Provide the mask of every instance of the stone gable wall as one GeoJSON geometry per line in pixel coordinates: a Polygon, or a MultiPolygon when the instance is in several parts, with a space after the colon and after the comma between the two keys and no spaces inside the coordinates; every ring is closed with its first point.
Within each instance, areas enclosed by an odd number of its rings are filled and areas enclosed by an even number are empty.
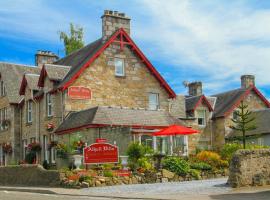
{"type": "Polygon", "coordinates": [[[148,97],[150,92],[159,93],[160,108],[163,109],[168,110],[168,94],[153,75],[150,72],[145,65],[129,48],[125,47],[123,51],[120,52],[119,45],[110,45],[80,76],[71,86],[84,86],[90,88],[92,92],[92,100],[74,100],[67,97],[65,100],[65,105],[66,113],[70,111],[80,110],[95,106],[120,106],[134,108],[148,108],[148,97]],[[125,77],[119,77],[115,76],[114,58],[120,58],[124,59],[125,65],[125,77]]]}
{"type": "Polygon", "coordinates": [[[259,150],[238,150],[233,157],[230,166],[229,177],[228,181],[229,185],[233,187],[256,186],[270,185],[270,149],[261,149],[259,150]]]}

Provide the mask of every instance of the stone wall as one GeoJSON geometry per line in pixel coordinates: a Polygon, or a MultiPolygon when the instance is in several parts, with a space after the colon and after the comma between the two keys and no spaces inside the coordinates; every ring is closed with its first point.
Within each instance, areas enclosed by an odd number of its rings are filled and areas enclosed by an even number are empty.
{"type": "Polygon", "coordinates": [[[233,157],[232,160],[229,171],[229,177],[228,181],[229,185],[233,187],[254,186],[270,185],[270,149],[263,149],[259,150],[238,150],[233,157]]]}
{"type": "Polygon", "coordinates": [[[144,63],[128,48],[126,46],[121,52],[118,45],[111,44],[78,78],[72,84],[72,86],[85,86],[92,90],[92,99],[81,100],[77,100],[66,97],[64,102],[66,114],[70,111],[76,111],[96,106],[119,106],[133,108],[149,108],[149,93],[158,93],[160,106],[161,109],[168,110],[169,104],[168,100],[169,96],[166,90],[161,85],[148,69],[144,63]],[[121,77],[115,75],[115,58],[119,58],[124,59],[125,71],[125,75],[121,77]]]}
{"type": "Polygon", "coordinates": [[[0,167],[0,185],[13,186],[59,186],[60,182],[60,175],[58,171],[47,170],[43,169],[43,167],[39,165],[21,165],[19,166],[14,166],[0,167]]]}

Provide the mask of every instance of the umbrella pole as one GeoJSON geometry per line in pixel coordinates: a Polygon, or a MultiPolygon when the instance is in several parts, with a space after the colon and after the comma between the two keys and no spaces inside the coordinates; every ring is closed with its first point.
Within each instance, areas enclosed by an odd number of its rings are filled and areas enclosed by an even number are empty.
{"type": "Polygon", "coordinates": [[[172,156],[173,154],[173,136],[170,136],[170,152],[172,156]]]}

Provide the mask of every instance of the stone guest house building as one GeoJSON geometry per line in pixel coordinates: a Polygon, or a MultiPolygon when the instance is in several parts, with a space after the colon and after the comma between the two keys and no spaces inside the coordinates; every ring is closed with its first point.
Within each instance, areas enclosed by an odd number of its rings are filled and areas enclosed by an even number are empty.
{"type": "MultiPolygon", "coordinates": [[[[49,52],[39,51],[36,55],[36,67],[5,63],[0,63],[0,95],[0,120],[8,123],[1,123],[0,144],[0,160],[2,164],[7,162],[23,160],[26,154],[28,144],[35,141],[39,142],[42,147],[40,161],[46,160],[52,163],[55,162],[55,149],[48,149],[48,144],[56,140],[67,143],[71,141],[71,135],[76,135],[89,144],[95,142],[96,138],[106,138],[109,143],[118,145],[121,156],[125,153],[128,143],[135,140],[164,153],[170,152],[169,145],[170,138],[164,137],[152,137],[151,133],[173,124],[187,125],[200,129],[200,134],[176,138],[177,152],[194,152],[196,147],[209,149],[216,145],[222,145],[225,140],[225,133],[218,130],[225,130],[224,123],[224,118],[219,118],[216,114],[216,108],[221,109],[219,96],[207,97],[203,95],[201,83],[190,83],[188,96],[176,95],[170,87],[130,37],[130,19],[122,13],[106,11],[102,17],[102,37],[69,55],[61,59],[49,52]],[[12,153],[5,152],[6,144],[10,144],[12,148],[12,153]]],[[[267,100],[260,104],[263,107],[269,107],[267,100]]],[[[257,90],[253,90],[249,94],[258,95],[257,90]]],[[[262,100],[263,96],[259,95],[256,101],[262,100]]]]}
{"type": "MultiPolygon", "coordinates": [[[[1,100],[1,105],[3,110],[3,117],[10,120],[9,126],[0,136],[1,144],[11,144],[13,150],[11,155],[1,151],[1,163],[12,159],[16,161],[24,159],[28,144],[35,141],[39,142],[42,146],[41,159],[54,162],[54,151],[48,149],[48,143],[55,140],[65,141],[70,138],[69,133],[79,133],[87,143],[93,143],[97,137],[106,137],[110,143],[118,144],[121,154],[123,154],[129,142],[135,139],[152,145],[153,139],[148,134],[171,124],[184,124],[176,117],[185,117],[184,107],[178,106],[178,110],[174,110],[173,114],[169,113],[170,104],[175,101],[175,93],[137,46],[130,37],[130,19],[121,13],[106,10],[102,18],[102,37],[79,50],[59,60],[55,55],[49,52],[39,51],[36,56],[36,63],[37,67],[25,66],[14,64],[0,63],[0,71],[6,91],[1,100]],[[81,98],[69,92],[78,88],[88,92],[88,96],[81,98]]],[[[155,149],[158,145],[164,152],[168,150],[165,142],[161,139],[155,142],[155,149]]],[[[1,150],[5,149],[1,145],[1,150]]]]}

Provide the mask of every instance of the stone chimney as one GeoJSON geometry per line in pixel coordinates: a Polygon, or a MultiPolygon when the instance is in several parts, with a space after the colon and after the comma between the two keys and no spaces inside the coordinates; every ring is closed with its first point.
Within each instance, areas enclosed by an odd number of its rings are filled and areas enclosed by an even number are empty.
{"type": "Polygon", "coordinates": [[[102,35],[103,41],[104,41],[109,38],[112,34],[120,28],[124,28],[125,31],[129,34],[130,34],[130,18],[125,15],[125,13],[120,13],[117,11],[105,10],[103,16],[101,17],[102,19],[102,35]]]}
{"type": "Polygon", "coordinates": [[[193,82],[188,84],[189,94],[191,96],[197,96],[202,95],[202,82],[193,82]]]}
{"type": "Polygon", "coordinates": [[[55,54],[50,51],[46,51],[38,50],[35,55],[35,65],[42,68],[43,64],[51,64],[58,60],[59,57],[55,54]]]}
{"type": "Polygon", "coordinates": [[[255,76],[253,75],[242,75],[241,78],[241,87],[244,88],[249,88],[251,86],[255,86],[255,76]]]}

